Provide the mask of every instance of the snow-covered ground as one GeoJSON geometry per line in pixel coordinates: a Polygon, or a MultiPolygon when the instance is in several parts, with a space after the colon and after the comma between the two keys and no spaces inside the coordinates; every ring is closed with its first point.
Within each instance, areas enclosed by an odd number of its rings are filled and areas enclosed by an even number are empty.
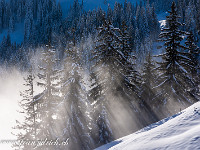
{"type": "Polygon", "coordinates": [[[200,102],[198,102],[193,105],[179,113],[173,116],[160,121],[145,128],[137,132],[117,140],[96,149],[97,150],[108,150],[106,149],[113,150],[164,150],[162,149],[169,150],[200,150],[200,102]]]}

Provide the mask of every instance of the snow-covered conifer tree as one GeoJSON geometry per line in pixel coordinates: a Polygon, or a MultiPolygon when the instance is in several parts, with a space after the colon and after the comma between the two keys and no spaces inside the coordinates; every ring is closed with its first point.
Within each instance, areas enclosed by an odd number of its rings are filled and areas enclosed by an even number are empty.
{"type": "Polygon", "coordinates": [[[97,78],[96,74],[92,73],[90,74],[91,86],[90,84],[89,98],[92,107],[91,116],[93,121],[92,122],[92,135],[95,145],[96,146],[100,146],[100,145],[108,143],[113,140],[112,130],[110,126],[109,115],[107,111],[108,99],[107,101],[106,96],[103,90],[101,85],[101,81],[97,78]]]}
{"type": "Polygon", "coordinates": [[[121,41],[120,37],[116,34],[120,34],[120,30],[118,28],[114,28],[111,22],[104,20],[104,25],[101,27],[99,29],[96,41],[96,46],[94,51],[93,52],[93,56],[92,61],[94,65],[92,67],[91,78],[91,82],[92,80],[93,84],[90,91],[90,96],[93,102],[94,111],[93,116],[95,122],[98,135],[95,135],[95,142],[101,145],[109,142],[112,140],[112,131],[110,127],[109,120],[108,122],[109,115],[107,111],[107,106],[108,100],[105,96],[115,92],[119,85],[120,86],[122,86],[118,83],[121,82],[119,74],[120,72],[119,58],[125,57],[123,55],[123,54],[120,49],[121,41]]]}
{"type": "MultiPolygon", "coordinates": [[[[21,92],[20,96],[21,95],[23,99],[19,102],[19,104],[22,110],[20,110],[20,113],[24,115],[24,119],[23,122],[19,121],[15,121],[17,122],[17,126],[13,127],[16,131],[16,135],[18,140],[31,141],[36,140],[37,130],[36,110],[35,105],[33,105],[34,97],[34,88],[33,84],[34,76],[32,72],[32,68],[31,66],[28,72],[27,78],[24,78],[26,89],[25,91],[21,92]]],[[[18,143],[16,143],[12,146],[16,149],[22,150],[26,150],[28,149],[33,150],[35,146],[36,145],[21,145],[18,143]]]]}
{"type": "Polygon", "coordinates": [[[131,94],[132,93],[138,94],[139,91],[140,77],[139,73],[136,71],[135,66],[135,60],[136,58],[132,49],[131,44],[131,37],[129,36],[127,26],[123,20],[121,27],[122,25],[121,34],[121,39],[122,43],[121,45],[121,49],[120,49],[124,57],[122,57],[118,58],[118,61],[122,64],[124,64],[121,67],[121,72],[120,72],[122,80],[121,86],[122,86],[124,90],[127,88],[131,94]]]}
{"type": "Polygon", "coordinates": [[[15,21],[13,16],[10,17],[9,26],[9,31],[12,32],[15,30],[15,21]]]}
{"type": "Polygon", "coordinates": [[[142,78],[141,97],[144,102],[145,100],[147,104],[148,102],[148,105],[153,103],[154,93],[155,92],[153,88],[155,86],[156,80],[155,64],[154,64],[150,51],[146,57],[146,58],[143,68],[142,74],[142,78]]]}
{"type": "Polygon", "coordinates": [[[191,91],[192,87],[194,86],[194,82],[189,73],[191,69],[188,65],[189,64],[191,60],[186,56],[188,55],[182,52],[185,47],[180,44],[180,43],[183,39],[183,34],[185,33],[178,29],[181,24],[178,21],[179,16],[178,16],[175,2],[173,2],[171,7],[171,11],[169,11],[169,16],[167,16],[167,27],[161,30],[162,31],[160,35],[160,40],[165,42],[165,53],[160,55],[157,55],[162,57],[162,62],[157,62],[159,66],[157,69],[159,71],[158,82],[156,88],[159,88],[163,96],[167,100],[175,100],[186,104],[194,102],[196,99],[194,95],[191,91]]]}
{"type": "Polygon", "coordinates": [[[122,52],[127,60],[129,55],[130,57],[131,51],[132,53],[131,42],[131,38],[128,32],[128,28],[124,20],[122,23],[121,31],[122,33],[122,52]]]}
{"type": "Polygon", "coordinates": [[[193,32],[191,33],[196,36],[193,37],[195,38],[199,37],[197,35],[196,25],[197,25],[195,17],[196,16],[195,7],[193,3],[191,2],[190,1],[187,7],[186,6],[185,15],[185,25],[186,23],[185,28],[185,30],[188,31],[193,32]]]}
{"type": "Polygon", "coordinates": [[[195,86],[194,85],[192,92],[193,90],[194,94],[198,94],[199,90],[198,86],[199,82],[199,68],[200,70],[199,61],[199,54],[200,50],[195,43],[194,37],[192,33],[190,31],[187,35],[187,38],[185,42],[188,52],[188,54],[187,55],[190,60],[188,64],[186,64],[189,69],[190,67],[190,73],[193,80],[194,80],[195,86]]]}
{"type": "Polygon", "coordinates": [[[73,45],[73,43],[69,43],[67,49],[65,53],[64,66],[62,81],[62,99],[60,103],[57,108],[59,108],[58,111],[59,116],[58,116],[61,123],[61,131],[60,131],[62,140],[65,140],[69,138],[69,144],[64,148],[71,149],[81,149],[88,150],[94,148],[94,145],[93,140],[91,136],[91,118],[90,113],[91,109],[90,107],[90,103],[88,100],[87,93],[85,85],[83,76],[83,72],[84,72],[81,66],[78,62],[79,58],[78,52],[78,48],[73,45]]]}
{"type": "MultiPolygon", "coordinates": [[[[37,138],[41,139],[45,139],[56,140],[57,138],[57,132],[55,127],[56,123],[56,118],[55,120],[56,112],[56,106],[59,104],[60,100],[59,96],[60,76],[59,78],[60,71],[56,66],[57,61],[55,54],[55,50],[51,45],[47,45],[44,49],[42,61],[42,66],[39,66],[40,73],[38,74],[38,78],[42,81],[38,82],[38,86],[44,87],[44,91],[40,94],[37,97],[34,101],[37,105],[37,113],[39,117],[38,118],[40,121],[38,125],[38,127],[37,138]]],[[[55,147],[54,146],[42,145],[37,148],[42,149],[55,149],[55,147]]]]}
{"type": "Polygon", "coordinates": [[[26,4],[26,14],[24,22],[24,42],[30,46],[31,43],[32,45],[34,26],[33,12],[32,7],[32,1],[27,1],[26,4]]]}

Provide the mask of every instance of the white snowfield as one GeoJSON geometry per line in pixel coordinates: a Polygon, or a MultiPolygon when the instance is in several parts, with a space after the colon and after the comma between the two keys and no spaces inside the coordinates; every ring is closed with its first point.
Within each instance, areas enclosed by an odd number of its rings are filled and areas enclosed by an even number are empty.
{"type": "Polygon", "coordinates": [[[97,150],[108,150],[106,149],[113,150],[200,150],[200,102],[198,102],[193,105],[179,113],[173,116],[160,121],[145,128],[137,132],[130,135],[117,140],[110,143],[102,146],[96,149],[97,150]]]}

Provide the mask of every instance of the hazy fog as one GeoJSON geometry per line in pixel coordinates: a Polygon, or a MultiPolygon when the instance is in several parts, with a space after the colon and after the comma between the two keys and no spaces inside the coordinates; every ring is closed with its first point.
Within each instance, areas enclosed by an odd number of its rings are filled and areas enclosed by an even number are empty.
{"type": "MultiPolygon", "coordinates": [[[[0,85],[1,83],[0,90],[0,103],[1,101],[0,108],[0,118],[1,122],[0,123],[0,140],[12,140],[16,138],[15,136],[11,134],[12,130],[12,127],[15,125],[16,119],[20,119],[21,117],[21,115],[16,111],[19,110],[18,103],[18,102],[20,99],[20,90],[24,90],[23,81],[22,73],[21,73],[15,69],[9,69],[9,71],[5,69],[0,68],[0,85]]],[[[12,149],[11,146],[11,144],[0,144],[0,149],[4,150],[8,150],[12,149]]]]}

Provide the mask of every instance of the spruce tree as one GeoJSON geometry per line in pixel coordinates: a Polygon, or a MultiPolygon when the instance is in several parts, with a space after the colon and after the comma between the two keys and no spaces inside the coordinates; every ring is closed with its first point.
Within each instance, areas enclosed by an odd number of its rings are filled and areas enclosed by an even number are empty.
{"type": "Polygon", "coordinates": [[[9,30],[10,32],[14,32],[15,28],[15,21],[13,16],[10,17],[9,26],[9,30]]]}
{"type": "MultiPolygon", "coordinates": [[[[164,41],[165,49],[165,53],[160,55],[158,55],[162,57],[162,62],[157,62],[158,66],[157,70],[159,71],[158,82],[156,87],[154,88],[159,88],[164,98],[165,96],[166,100],[172,100],[174,100],[173,99],[182,103],[190,104],[196,100],[195,96],[191,93],[191,90],[194,85],[194,82],[189,73],[191,69],[189,66],[190,60],[185,53],[181,52],[186,48],[179,43],[183,40],[183,34],[185,33],[178,29],[180,28],[178,27],[182,25],[178,21],[179,16],[178,16],[175,2],[173,2],[171,7],[171,11],[169,11],[169,16],[167,16],[167,27],[162,29],[161,31],[162,31],[160,35],[159,34],[160,40],[160,41],[164,41]]],[[[165,102],[164,99],[163,102],[165,102]]]]}
{"type": "MultiPolygon", "coordinates": [[[[29,68],[28,74],[26,78],[24,78],[26,89],[26,90],[20,93],[20,95],[23,99],[19,102],[19,104],[22,110],[19,111],[21,112],[19,113],[24,114],[24,118],[23,122],[19,121],[16,121],[17,124],[14,128],[16,132],[17,140],[29,141],[33,141],[38,139],[36,138],[37,134],[37,126],[36,113],[36,109],[34,104],[33,106],[34,96],[34,85],[33,87],[34,76],[32,72],[32,67],[29,68]]],[[[27,145],[21,145],[17,143],[16,143],[12,146],[16,149],[22,150],[26,150],[28,149],[33,150],[36,145],[31,145],[25,144],[27,145]]]]}
{"type": "MultiPolygon", "coordinates": [[[[110,80],[111,81],[109,87],[110,88],[116,87],[113,79],[117,79],[120,68],[121,63],[120,65],[119,58],[120,60],[123,56],[124,57],[120,49],[121,42],[120,35],[120,31],[118,28],[114,28],[111,22],[109,21],[104,20],[104,24],[103,26],[99,28],[99,31],[97,37],[95,51],[94,49],[93,55],[94,55],[92,59],[95,61],[95,64],[93,68],[95,68],[100,69],[99,72],[99,77],[100,75],[102,79],[103,75],[105,77],[103,81],[103,82],[106,81],[110,80]],[[101,69],[98,67],[102,67],[103,65],[103,68],[101,69]]],[[[104,85],[105,88],[105,83],[104,85]]]]}
{"type": "MultiPolygon", "coordinates": [[[[40,71],[40,73],[38,73],[38,78],[42,81],[38,82],[38,86],[40,86],[44,88],[43,92],[37,96],[34,102],[38,108],[37,110],[38,118],[40,121],[38,125],[38,129],[37,136],[38,139],[45,139],[56,140],[57,138],[57,132],[55,127],[56,123],[56,119],[53,117],[56,116],[56,107],[58,104],[60,100],[59,96],[59,89],[60,81],[59,83],[60,78],[59,76],[60,72],[61,71],[56,68],[56,64],[58,60],[55,57],[55,50],[50,44],[48,45],[47,45],[45,49],[44,49],[42,61],[42,66],[38,66],[40,71]]],[[[53,146],[46,145],[42,145],[37,148],[39,149],[55,149],[55,145],[53,146]]]]}
{"type": "Polygon", "coordinates": [[[128,28],[124,20],[122,23],[121,32],[122,38],[121,36],[122,40],[122,52],[127,60],[128,59],[128,55],[129,57],[132,51],[131,44],[131,38],[128,32],[128,28]]]}
{"type": "Polygon", "coordinates": [[[142,76],[141,93],[141,97],[142,101],[148,105],[152,105],[152,107],[155,102],[153,102],[153,100],[155,96],[155,90],[152,88],[155,86],[156,82],[156,76],[155,65],[150,52],[149,52],[147,56],[146,57],[146,58],[142,72],[142,76]]]}
{"type": "Polygon", "coordinates": [[[84,82],[83,73],[82,75],[83,70],[79,62],[78,48],[76,47],[71,43],[72,44],[69,44],[67,49],[65,53],[64,66],[62,81],[62,86],[61,90],[62,94],[62,100],[60,104],[58,106],[58,111],[61,130],[61,139],[65,141],[68,137],[69,139],[69,144],[64,148],[73,149],[81,149],[88,150],[94,148],[94,145],[93,140],[91,136],[91,118],[90,113],[91,109],[90,107],[90,103],[88,100],[87,92],[85,86],[84,82]]]}
{"type": "Polygon", "coordinates": [[[187,46],[188,53],[187,55],[190,60],[189,64],[188,65],[189,69],[190,67],[190,72],[191,76],[194,81],[195,85],[193,88],[193,94],[198,94],[199,90],[198,86],[199,82],[199,54],[200,50],[198,46],[195,43],[194,37],[192,33],[190,31],[188,34],[187,32],[187,37],[185,42],[186,48],[187,46]]]}
{"type": "Polygon", "coordinates": [[[121,77],[122,80],[121,85],[125,91],[129,90],[129,94],[134,93],[135,93],[137,96],[140,90],[139,88],[140,84],[140,77],[139,72],[136,71],[135,67],[135,63],[136,57],[133,53],[133,51],[131,45],[131,38],[128,33],[127,25],[126,25],[125,21],[123,21],[121,27],[122,25],[121,34],[121,49],[120,49],[124,57],[120,57],[119,56],[118,61],[123,65],[118,67],[121,67],[120,73],[121,77]],[[127,90],[125,90],[126,88],[127,90]]]}
{"type": "Polygon", "coordinates": [[[197,24],[195,19],[196,13],[194,4],[191,2],[190,1],[187,7],[186,6],[185,15],[185,25],[186,23],[185,28],[185,30],[188,31],[192,32],[192,33],[194,36],[194,38],[197,38],[197,33],[196,26],[197,24]]]}
{"type": "Polygon", "coordinates": [[[156,109],[159,103],[159,99],[157,96],[157,92],[154,88],[154,87],[156,84],[157,73],[156,73],[154,60],[153,59],[151,53],[149,52],[146,57],[142,71],[141,76],[142,79],[140,95],[140,103],[141,109],[144,114],[142,115],[148,116],[149,121],[152,122],[159,121],[158,115],[154,112],[156,112],[156,109]]]}
{"type": "Polygon", "coordinates": [[[33,38],[34,20],[33,15],[32,4],[33,6],[32,1],[27,1],[26,4],[26,14],[24,22],[24,43],[30,46],[30,45],[34,43],[32,43],[33,38]]]}
{"type": "Polygon", "coordinates": [[[104,23],[102,27],[100,27],[98,33],[96,43],[95,41],[96,46],[94,51],[93,52],[93,57],[91,60],[93,64],[91,72],[92,76],[91,76],[95,86],[91,87],[90,94],[91,98],[94,103],[95,110],[94,114],[94,118],[98,135],[96,135],[96,143],[101,144],[99,145],[105,144],[111,141],[112,139],[112,133],[108,119],[107,108],[107,103],[108,99],[106,99],[106,95],[108,95],[115,91],[116,91],[117,87],[118,87],[119,83],[117,83],[119,76],[118,77],[119,69],[117,72],[118,66],[118,62],[117,58],[118,56],[122,56],[123,57],[119,50],[120,42],[120,38],[117,34],[117,32],[120,33],[118,29],[113,27],[113,26],[110,21],[106,21],[104,18],[104,23]],[[104,134],[108,134],[105,137],[104,134]]]}
{"type": "Polygon", "coordinates": [[[103,90],[100,79],[98,77],[94,72],[91,72],[90,77],[91,83],[89,93],[89,97],[92,108],[92,113],[91,117],[93,118],[92,127],[92,136],[95,143],[96,148],[97,147],[101,145],[106,144],[113,140],[112,130],[110,126],[109,115],[107,111],[108,99],[106,99],[105,91],[103,91],[103,90]]]}

